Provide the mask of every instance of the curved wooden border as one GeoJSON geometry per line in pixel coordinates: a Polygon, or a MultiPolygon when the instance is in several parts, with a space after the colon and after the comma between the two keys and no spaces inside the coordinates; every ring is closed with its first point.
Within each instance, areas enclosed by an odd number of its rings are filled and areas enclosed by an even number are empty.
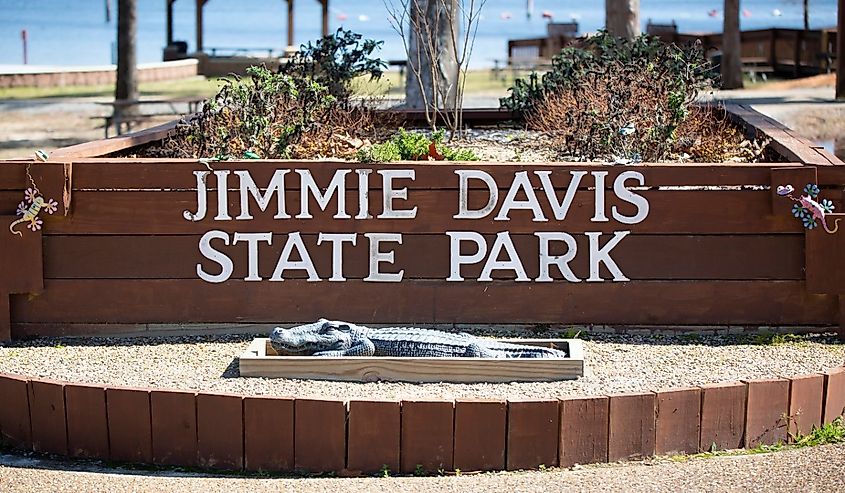
{"type": "Polygon", "coordinates": [[[413,473],[420,467],[429,472],[511,470],[605,462],[788,442],[796,432],[807,433],[814,426],[830,422],[845,412],[845,366],[824,372],[793,377],[743,381],[659,391],[543,400],[459,400],[348,401],[252,396],[172,390],[126,388],[53,381],[0,373],[0,438],[5,446],[80,458],[211,469],[286,472],[334,472],[348,475],[374,473],[386,468],[393,472],[413,473]]]}

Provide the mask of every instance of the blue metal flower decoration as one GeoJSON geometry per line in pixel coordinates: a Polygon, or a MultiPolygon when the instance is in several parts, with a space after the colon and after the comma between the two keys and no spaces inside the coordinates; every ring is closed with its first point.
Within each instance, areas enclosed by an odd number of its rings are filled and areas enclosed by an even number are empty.
{"type": "Polygon", "coordinates": [[[819,195],[820,191],[819,187],[815,184],[807,184],[804,189],[804,191],[808,196],[809,194],[812,198],[816,198],[819,195]]]}
{"type": "Polygon", "coordinates": [[[834,211],[835,207],[832,201],[828,199],[822,199],[820,202],[821,207],[823,208],[826,213],[830,213],[834,211]]]}
{"type": "Polygon", "coordinates": [[[792,212],[793,216],[800,219],[803,218],[806,214],[806,210],[798,204],[794,204],[792,208],[792,212]]]}
{"type": "Polygon", "coordinates": [[[813,229],[817,227],[817,223],[815,219],[811,216],[809,215],[805,215],[802,219],[803,224],[805,228],[809,229],[813,229]]]}

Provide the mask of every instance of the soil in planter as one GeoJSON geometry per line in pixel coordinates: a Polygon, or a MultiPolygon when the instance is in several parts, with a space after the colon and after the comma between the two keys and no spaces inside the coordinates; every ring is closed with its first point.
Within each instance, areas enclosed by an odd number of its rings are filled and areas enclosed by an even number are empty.
{"type": "MultiPolygon", "coordinates": [[[[694,163],[733,162],[746,163],[783,161],[782,157],[771,148],[766,140],[751,140],[744,137],[741,131],[725,119],[715,117],[689,122],[689,135],[677,141],[668,159],[662,162],[694,163]]],[[[541,162],[560,161],[571,162],[588,161],[582,157],[570,155],[560,151],[562,136],[553,132],[527,129],[515,126],[468,128],[464,137],[447,142],[451,146],[472,151],[478,160],[490,162],[541,162]]],[[[357,134],[341,127],[324,128],[314,132],[301,144],[296,145],[288,157],[294,159],[335,159],[355,161],[358,149],[372,143],[386,142],[396,131],[398,124],[374,125],[370,117],[362,117],[367,123],[358,127],[357,134]]],[[[189,126],[189,122],[182,122],[172,135],[164,139],[110,154],[111,157],[188,158],[215,158],[193,152],[182,126],[189,126]]],[[[600,162],[611,164],[638,164],[622,158],[618,161],[609,159],[600,162]]],[[[399,121],[380,111],[381,121],[399,121]]],[[[418,129],[414,131],[430,135],[430,131],[418,129]]],[[[243,158],[239,155],[230,158],[243,158]]]]}

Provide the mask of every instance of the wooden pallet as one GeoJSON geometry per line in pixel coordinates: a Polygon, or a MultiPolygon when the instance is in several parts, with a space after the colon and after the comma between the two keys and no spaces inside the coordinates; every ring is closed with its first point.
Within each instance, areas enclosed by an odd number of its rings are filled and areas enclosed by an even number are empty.
{"type": "Polygon", "coordinates": [[[499,341],[557,348],[567,352],[570,357],[550,359],[522,359],[409,357],[351,357],[329,358],[306,356],[280,356],[271,348],[268,338],[256,338],[240,357],[240,376],[355,381],[368,382],[380,380],[419,382],[445,382],[462,383],[485,382],[544,381],[574,379],[583,376],[584,367],[582,341],[570,339],[503,339],[499,341]]]}

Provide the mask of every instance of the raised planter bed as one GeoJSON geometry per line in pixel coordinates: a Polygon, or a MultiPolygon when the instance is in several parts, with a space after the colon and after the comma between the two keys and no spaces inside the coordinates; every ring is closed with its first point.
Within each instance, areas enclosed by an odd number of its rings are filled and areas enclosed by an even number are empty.
{"type": "Polygon", "coordinates": [[[573,379],[584,375],[584,356],[581,341],[572,339],[503,339],[498,341],[550,347],[568,352],[566,358],[532,359],[451,358],[373,357],[351,357],[329,358],[306,356],[280,356],[272,348],[267,338],[256,338],[239,358],[240,375],[247,377],[265,377],[359,381],[365,382],[381,380],[419,382],[459,382],[464,383],[487,382],[546,381],[573,379]]]}
{"type": "MultiPolygon", "coordinates": [[[[841,235],[806,230],[790,213],[791,204],[773,192],[778,185],[816,183],[841,211],[845,172],[841,161],[752,110],[736,106],[728,111],[746,131],[767,134],[783,162],[752,164],[645,164],[620,168],[593,163],[394,163],[382,165],[331,162],[239,161],[205,164],[195,160],[126,159],[103,156],[163,137],[173,126],[58,150],[46,161],[0,162],[0,211],[8,222],[32,179],[45,197],[58,201],[57,213],[44,217],[44,230],[0,237],[0,338],[57,335],[143,333],[151,327],[198,330],[223,324],[233,332],[328,317],[366,323],[440,324],[458,328],[481,324],[612,326],[622,330],[732,331],[741,326],[824,331],[845,325],[845,261],[841,235]],[[303,217],[295,180],[286,200],[291,218],[276,218],[276,201],[267,199],[264,212],[233,177],[250,176],[263,195],[278,169],[295,178],[309,174],[315,183],[306,199],[313,217],[303,217]],[[474,261],[472,248],[452,250],[450,232],[474,232],[490,253],[498,237],[509,236],[525,271],[503,269],[495,256],[486,280],[487,257],[474,261]],[[578,247],[570,266],[575,283],[554,269],[552,282],[542,279],[541,263],[566,254],[561,249],[540,255],[542,233],[566,233],[578,247]],[[487,174],[495,181],[499,199],[490,215],[474,219],[455,218],[462,203],[473,210],[484,209],[483,182],[460,188],[458,170],[487,174]],[[495,220],[520,173],[531,183],[516,192],[537,194],[544,222],[529,208],[512,210],[508,220],[495,220]],[[302,267],[271,281],[293,233],[298,233],[317,273],[302,267]],[[574,173],[584,175],[564,218],[557,219],[540,177],[547,176],[561,201],[574,173]],[[350,218],[339,217],[337,194],[320,207],[312,194],[325,192],[337,172],[352,169],[343,181],[350,218]],[[318,245],[320,232],[356,234],[357,246],[346,242],[343,269],[336,271],[332,245],[318,245]],[[367,233],[402,235],[390,261],[387,247],[372,251],[367,233]],[[386,194],[403,212],[418,207],[416,218],[382,218],[386,194]],[[222,258],[199,251],[204,237],[213,230],[215,247],[233,263],[230,274],[222,258]],[[382,177],[396,171],[414,171],[414,177],[386,187],[382,177]],[[598,252],[620,232],[626,234],[608,251],[619,273],[598,252]],[[242,188],[254,218],[239,220],[242,188]],[[208,187],[206,217],[198,219],[202,186],[208,187]],[[372,279],[375,275],[403,273],[400,283],[372,279]],[[216,178],[231,177],[225,194],[216,189],[216,178]],[[355,193],[364,174],[368,200],[355,193]],[[354,219],[364,203],[373,217],[354,219]],[[249,246],[259,247],[260,258],[251,264],[249,246]],[[633,221],[645,202],[649,213],[633,221]],[[229,207],[217,208],[217,198],[228,200],[229,207]]],[[[818,374],[647,392],[542,400],[328,400],[247,396],[142,388],[111,388],[0,374],[0,431],[4,444],[28,450],[119,461],[240,470],[374,472],[388,464],[391,471],[513,469],[607,461],[769,443],[788,439],[786,415],[802,430],[842,415],[845,375],[841,368],[818,374]]]]}
{"type": "Polygon", "coordinates": [[[816,183],[841,211],[845,168],[838,159],[747,107],[728,107],[729,114],[748,132],[768,136],[784,163],[647,164],[621,167],[594,163],[398,163],[367,165],[352,162],[230,161],[207,164],[196,161],[99,157],[164,137],[173,124],[127,136],[74,146],[54,152],[47,162],[7,161],[0,163],[0,210],[9,224],[27,186],[27,168],[44,197],[59,201],[58,213],[44,216],[44,231],[0,236],[4,273],[0,289],[0,337],[137,333],[152,327],[194,329],[225,324],[235,331],[283,323],[309,322],[323,316],[366,324],[437,324],[459,328],[474,324],[611,326],[624,330],[659,327],[682,331],[743,326],[827,330],[842,325],[845,270],[839,236],[806,230],[790,213],[791,203],[773,193],[776,185],[816,183]],[[490,254],[500,233],[511,241],[526,275],[491,264],[490,281],[480,280],[490,257],[470,262],[473,247],[484,242],[490,254]],[[269,197],[262,212],[247,186],[239,187],[237,171],[252,179],[262,195],[276,172],[287,172],[287,219],[278,219],[276,198],[269,197]],[[270,281],[291,233],[298,233],[320,280],[304,269],[288,269],[284,282],[270,281]],[[489,215],[475,219],[456,218],[464,192],[469,209],[480,210],[491,193],[482,180],[469,180],[462,189],[458,172],[482,173],[495,181],[499,199],[489,215]],[[527,191],[513,185],[524,173],[545,221],[527,206],[513,208],[498,221],[507,194],[515,189],[519,201],[527,191]],[[319,234],[355,234],[357,245],[342,241],[344,282],[333,282],[333,246],[319,242],[319,234]],[[541,175],[549,176],[559,207],[575,173],[584,176],[563,219],[555,219],[554,205],[544,191],[541,175]],[[270,233],[274,244],[252,237],[260,255],[256,265],[261,282],[252,282],[246,239],[233,246],[236,233],[270,233]],[[315,199],[342,170],[348,219],[341,216],[336,192],[323,209],[315,199]],[[569,282],[550,261],[564,252],[567,237],[577,246],[569,282]],[[403,276],[373,280],[369,248],[378,239],[382,255],[395,254],[392,264],[382,257],[376,271],[403,276]],[[219,277],[221,265],[199,251],[204,238],[232,262],[232,273],[219,277]],[[228,220],[217,220],[217,178],[228,179],[228,220]],[[396,210],[418,210],[415,217],[380,217],[388,193],[396,210]],[[544,259],[553,282],[542,279],[540,245],[543,234],[553,249],[544,259]],[[453,251],[449,232],[470,232],[472,237],[453,251]],[[185,219],[198,212],[200,193],[208,197],[206,217],[196,221],[185,219]],[[254,219],[238,219],[242,192],[254,219]],[[617,271],[598,252],[612,240],[617,244],[607,249],[617,271]],[[385,176],[398,171],[415,175],[395,178],[387,191],[385,176]],[[312,218],[300,217],[303,192],[312,218]],[[300,187],[302,174],[313,178],[314,188],[300,187]],[[363,203],[371,213],[367,219],[355,219],[363,203]],[[457,255],[465,256],[455,276],[451,264],[457,255]],[[207,282],[198,275],[198,264],[208,277],[224,282],[207,282]],[[363,175],[368,197],[358,191],[363,175]]]}

